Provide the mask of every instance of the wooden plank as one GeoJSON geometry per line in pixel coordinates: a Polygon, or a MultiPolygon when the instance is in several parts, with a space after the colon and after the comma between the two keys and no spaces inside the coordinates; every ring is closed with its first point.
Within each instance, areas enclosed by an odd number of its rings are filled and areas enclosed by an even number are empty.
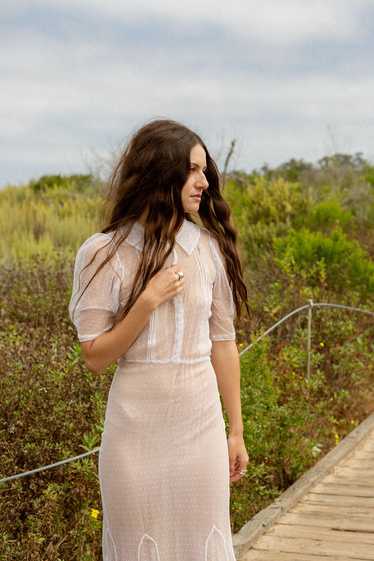
{"type": "Polygon", "coordinates": [[[364,507],[368,509],[374,509],[374,497],[358,497],[333,495],[318,493],[310,492],[303,497],[303,502],[307,502],[317,504],[327,504],[341,506],[355,506],[364,507]]]}
{"type": "Polygon", "coordinates": [[[371,436],[361,443],[358,449],[366,448],[370,448],[374,449],[374,437],[372,436],[371,436]]]}
{"type": "Polygon", "coordinates": [[[354,517],[359,516],[371,517],[374,519],[373,509],[368,509],[364,507],[360,506],[341,506],[341,504],[337,510],[336,505],[320,504],[309,503],[302,500],[292,508],[289,512],[300,513],[320,513],[321,515],[336,516],[354,517]]]}
{"type": "Polygon", "coordinates": [[[373,464],[374,462],[374,449],[373,451],[367,450],[359,450],[353,454],[355,455],[353,456],[360,458],[371,460],[373,460],[373,464]]]}
{"type": "Polygon", "coordinates": [[[304,525],[282,524],[278,523],[268,530],[266,534],[268,536],[279,536],[279,537],[303,539],[307,538],[325,542],[323,543],[336,542],[350,544],[365,544],[372,550],[374,555],[374,532],[345,531],[308,525],[304,525]]]}
{"type": "Polygon", "coordinates": [[[369,471],[374,471],[374,464],[372,461],[368,460],[360,459],[356,459],[353,455],[353,457],[341,462],[341,466],[358,468],[359,469],[366,469],[369,471]]]}
{"type": "Polygon", "coordinates": [[[359,469],[341,465],[338,465],[334,467],[334,468],[331,472],[331,474],[335,474],[341,476],[349,475],[353,477],[353,476],[361,478],[371,478],[373,475],[373,470],[371,469],[359,469]]]}
{"type": "Polygon", "coordinates": [[[322,556],[314,554],[311,555],[299,552],[297,553],[277,552],[253,549],[252,549],[239,561],[357,561],[357,558],[337,555],[328,556],[322,555],[322,556]]]}
{"type": "Polygon", "coordinates": [[[260,536],[256,543],[256,549],[260,550],[262,549],[276,552],[303,553],[328,556],[336,555],[347,556],[355,559],[374,561],[374,548],[369,544],[364,544],[356,543],[352,544],[345,542],[332,541],[326,542],[315,539],[305,538],[290,538],[266,535],[260,536]]]}
{"type": "Polygon", "coordinates": [[[361,455],[366,455],[371,458],[374,456],[374,448],[372,447],[368,447],[367,445],[362,447],[358,450],[357,449],[357,453],[361,455]]]}
{"type": "Polygon", "coordinates": [[[343,463],[336,469],[345,468],[346,468],[354,470],[357,474],[359,476],[360,474],[365,475],[365,474],[370,476],[369,477],[373,474],[373,468],[370,466],[358,464],[347,464],[343,463]]]}
{"type": "Polygon", "coordinates": [[[370,486],[374,486],[374,477],[371,478],[367,477],[357,477],[357,475],[352,476],[348,474],[344,476],[337,474],[331,474],[326,476],[322,479],[321,483],[331,483],[339,485],[347,485],[370,486]]]}
{"type": "Polygon", "coordinates": [[[367,516],[350,516],[335,514],[332,512],[328,515],[319,511],[313,512],[290,512],[286,513],[278,520],[277,525],[288,524],[308,526],[328,528],[341,531],[372,532],[374,537],[374,519],[367,516]]]}
{"type": "Polygon", "coordinates": [[[360,451],[365,450],[365,451],[374,452],[374,439],[373,437],[369,437],[360,447],[360,451]]]}
{"type": "Polygon", "coordinates": [[[317,493],[337,495],[344,496],[367,497],[374,497],[374,486],[357,485],[339,484],[329,483],[321,482],[323,483],[316,484],[313,488],[313,493],[317,493]]]}

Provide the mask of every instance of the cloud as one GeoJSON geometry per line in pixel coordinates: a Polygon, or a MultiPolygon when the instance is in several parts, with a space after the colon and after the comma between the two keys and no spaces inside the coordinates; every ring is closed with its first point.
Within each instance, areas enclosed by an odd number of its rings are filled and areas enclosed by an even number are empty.
{"type": "Polygon", "coordinates": [[[255,2],[236,0],[217,9],[216,3],[192,1],[181,5],[162,0],[153,4],[109,2],[80,0],[79,4],[66,0],[61,4],[51,0],[33,0],[32,4],[21,0],[0,9],[5,29],[0,38],[0,46],[4,54],[0,62],[0,70],[3,80],[0,109],[3,143],[0,182],[28,180],[33,175],[84,169],[84,154],[91,149],[105,152],[124,141],[129,133],[151,117],[166,116],[176,118],[197,129],[212,146],[212,151],[222,155],[233,136],[239,140],[234,164],[249,169],[266,161],[275,164],[293,157],[318,158],[331,147],[331,129],[341,150],[353,151],[370,146],[373,123],[370,112],[374,86],[370,71],[373,40],[367,28],[373,10],[369,1],[326,0],[309,3],[288,0],[255,2]]]}
{"type": "MultiPolygon", "coordinates": [[[[91,14],[103,20],[114,21],[126,24],[147,21],[157,24],[160,20],[177,24],[182,29],[198,22],[204,25],[214,25],[227,30],[230,34],[234,32],[252,36],[267,42],[280,41],[288,43],[305,39],[309,36],[313,38],[322,38],[347,37],[357,33],[361,14],[371,4],[366,0],[357,0],[353,3],[349,0],[315,0],[309,3],[298,0],[282,0],[282,2],[271,0],[245,0],[233,0],[229,3],[218,3],[214,0],[189,0],[189,2],[176,4],[170,0],[162,0],[152,3],[147,0],[139,0],[135,2],[121,2],[117,0],[80,0],[79,5],[73,0],[64,0],[62,5],[53,0],[33,0],[33,10],[45,11],[52,10],[68,12],[77,19],[84,16],[90,19],[91,14]]],[[[30,10],[29,0],[18,0],[17,3],[2,9],[8,16],[19,14],[21,10],[30,10]]]]}

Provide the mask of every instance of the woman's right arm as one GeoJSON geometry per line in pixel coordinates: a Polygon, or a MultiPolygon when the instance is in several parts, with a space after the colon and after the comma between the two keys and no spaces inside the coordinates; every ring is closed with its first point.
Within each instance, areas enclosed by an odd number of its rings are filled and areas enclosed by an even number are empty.
{"type": "Polygon", "coordinates": [[[146,291],[143,291],[130,309],[125,317],[110,330],[90,341],[81,342],[82,349],[86,366],[91,371],[97,373],[104,369],[121,356],[126,353],[128,349],[148,322],[151,314],[156,307],[155,303],[152,299],[148,297],[146,291]]]}
{"type": "Polygon", "coordinates": [[[173,265],[165,269],[161,270],[150,279],[146,287],[129,310],[125,317],[120,321],[109,331],[107,331],[92,340],[81,342],[82,349],[86,366],[93,372],[98,373],[115,361],[121,356],[125,354],[131,345],[148,322],[151,314],[160,304],[179,293],[184,287],[184,279],[177,280],[175,272],[181,270],[179,265],[173,265]]]}
{"type": "Polygon", "coordinates": [[[108,254],[108,235],[100,233],[95,233],[80,246],[75,259],[72,292],[69,307],[69,315],[76,328],[85,363],[90,370],[96,373],[104,369],[121,356],[124,355],[147,323],[153,311],[166,300],[174,296],[183,289],[184,279],[178,280],[176,272],[181,266],[173,265],[159,271],[151,278],[124,318],[116,323],[116,317],[120,309],[120,300],[121,284],[124,278],[122,264],[117,253],[98,270],[98,261],[108,254]]]}

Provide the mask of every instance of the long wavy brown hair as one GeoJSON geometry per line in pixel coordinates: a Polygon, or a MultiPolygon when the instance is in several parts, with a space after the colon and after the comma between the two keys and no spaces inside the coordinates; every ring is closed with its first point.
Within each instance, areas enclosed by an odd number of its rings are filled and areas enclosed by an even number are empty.
{"type": "MultiPolygon", "coordinates": [[[[236,309],[237,319],[241,317],[241,307],[244,302],[249,315],[246,286],[243,280],[242,267],[236,246],[237,234],[231,222],[231,210],[221,194],[220,185],[220,176],[217,166],[200,136],[185,126],[173,120],[165,119],[156,119],[142,126],[132,137],[114,167],[107,184],[105,223],[101,233],[113,232],[111,249],[90,280],[85,289],[103,266],[112,258],[120,244],[126,239],[134,220],[138,220],[143,213],[147,212],[144,229],[144,246],[129,296],[117,319],[119,321],[125,316],[146,286],[148,282],[163,266],[174,245],[175,237],[185,218],[194,222],[190,214],[184,211],[181,196],[181,192],[190,172],[190,151],[198,143],[205,149],[207,169],[205,174],[209,185],[208,189],[203,191],[198,213],[202,223],[217,240],[223,255],[236,309]]],[[[94,261],[97,251],[91,261],[88,266],[94,261]]]]}

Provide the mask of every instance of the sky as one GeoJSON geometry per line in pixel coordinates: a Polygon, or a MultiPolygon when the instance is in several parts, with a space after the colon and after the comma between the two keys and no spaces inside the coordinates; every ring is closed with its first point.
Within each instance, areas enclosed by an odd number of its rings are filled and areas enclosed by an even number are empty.
{"type": "Polygon", "coordinates": [[[193,0],[182,3],[168,0],[138,1],[121,0],[5,0],[0,7],[0,111],[1,119],[0,186],[21,184],[46,174],[97,173],[106,175],[133,132],[151,119],[164,117],[178,120],[201,135],[221,169],[231,141],[236,138],[235,149],[229,169],[254,170],[265,164],[276,166],[292,158],[300,158],[312,162],[336,152],[361,153],[370,161],[374,161],[374,77],[372,62],[374,47],[374,0],[232,0],[228,2],[193,0]]]}

